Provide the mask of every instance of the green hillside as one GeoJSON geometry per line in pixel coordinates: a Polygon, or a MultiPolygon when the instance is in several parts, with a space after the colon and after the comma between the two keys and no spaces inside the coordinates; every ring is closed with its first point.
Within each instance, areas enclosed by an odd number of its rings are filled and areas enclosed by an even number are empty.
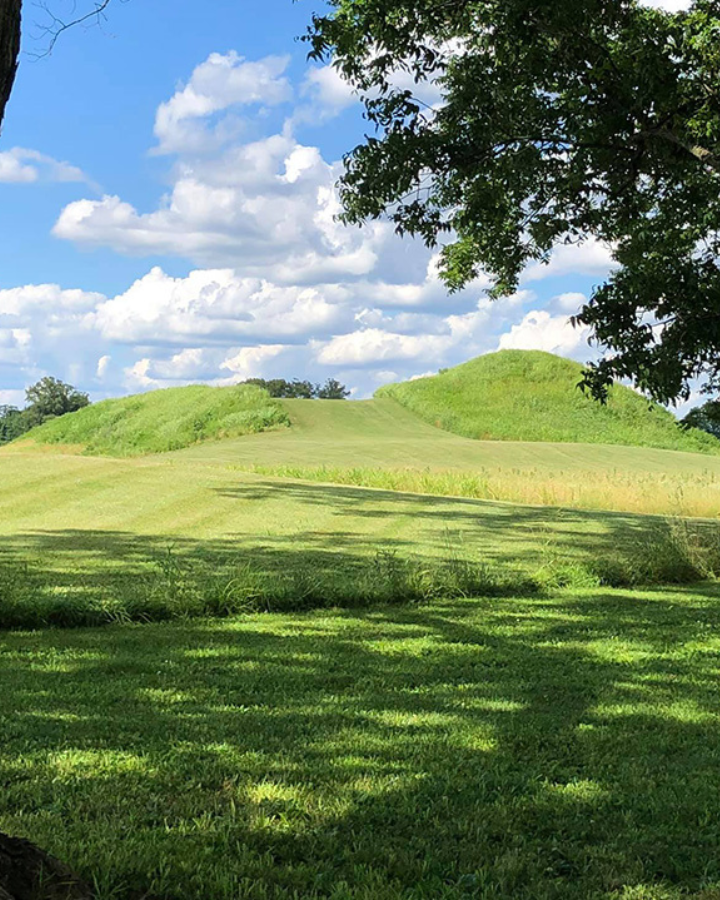
{"type": "Polygon", "coordinates": [[[23,436],[41,444],[58,444],[82,447],[86,453],[117,456],[133,456],[176,450],[210,439],[245,435],[288,424],[288,414],[279,402],[270,398],[264,390],[249,384],[223,388],[194,385],[103,401],[70,414],[49,421],[23,436]]]}
{"type": "Polygon", "coordinates": [[[392,398],[426,421],[444,430],[473,439],[501,441],[566,442],[625,445],[709,453],[720,453],[720,441],[698,430],[681,431],[671,413],[624,386],[612,386],[607,406],[600,405],[577,388],[583,368],[579,363],[540,351],[504,350],[482,356],[434,376],[382,387],[375,396],[392,398]]]}

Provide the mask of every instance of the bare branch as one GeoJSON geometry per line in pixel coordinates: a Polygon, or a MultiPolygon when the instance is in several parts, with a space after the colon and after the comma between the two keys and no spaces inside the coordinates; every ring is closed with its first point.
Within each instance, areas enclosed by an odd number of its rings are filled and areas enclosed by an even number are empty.
{"type": "Polygon", "coordinates": [[[48,45],[41,53],[29,54],[38,59],[50,56],[60,36],[66,31],[74,27],[90,22],[98,25],[106,18],[105,11],[113,0],[95,0],[93,9],[84,14],[67,21],[62,19],[53,13],[45,1],[37,4],[50,19],[50,24],[42,27],[42,33],[50,37],[48,45]]]}

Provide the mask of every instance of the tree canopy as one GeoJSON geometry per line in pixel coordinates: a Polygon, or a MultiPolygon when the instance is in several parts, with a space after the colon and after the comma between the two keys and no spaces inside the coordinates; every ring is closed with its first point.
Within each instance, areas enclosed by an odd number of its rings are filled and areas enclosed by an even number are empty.
{"type": "Polygon", "coordinates": [[[54,377],[45,376],[26,390],[26,407],[22,410],[10,405],[0,405],[0,444],[10,441],[48,420],[85,407],[90,404],[89,395],[54,377]]]}
{"type": "Polygon", "coordinates": [[[698,377],[711,389],[720,379],[720,0],[696,0],[688,12],[673,14],[642,6],[632,0],[331,0],[331,14],[314,16],[306,37],[313,58],[332,62],[359,93],[374,132],[346,156],[340,187],[344,221],[357,224],[386,215],[400,232],[420,236],[430,247],[442,243],[441,271],[451,291],[464,287],[482,272],[493,278],[493,297],[514,292],[526,263],[548,260],[556,245],[596,239],[610,246],[617,267],[573,319],[592,327],[595,339],[610,351],[604,360],[586,370],[584,383],[601,399],[611,379],[626,376],[663,403],[689,394],[688,380],[698,377]],[[411,82],[437,81],[443,100],[431,108],[419,100],[411,82]]]}
{"type": "Polygon", "coordinates": [[[697,428],[707,432],[720,439],[720,400],[710,400],[700,406],[693,409],[688,413],[682,421],[682,425],[687,428],[697,428]]]}
{"type": "Polygon", "coordinates": [[[294,379],[291,381],[281,378],[272,379],[252,378],[243,383],[256,385],[268,391],[271,397],[275,398],[296,399],[345,399],[350,395],[350,391],[336,379],[328,378],[323,385],[313,383],[307,380],[294,379]]]}
{"type": "Polygon", "coordinates": [[[78,390],[71,385],[51,376],[46,376],[30,387],[26,389],[26,410],[30,412],[33,418],[37,420],[34,424],[81,409],[90,403],[88,394],[78,390]]]}

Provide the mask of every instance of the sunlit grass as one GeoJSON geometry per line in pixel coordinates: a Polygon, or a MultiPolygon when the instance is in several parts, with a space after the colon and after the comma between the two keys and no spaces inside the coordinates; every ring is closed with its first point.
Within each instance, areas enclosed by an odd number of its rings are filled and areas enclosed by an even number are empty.
{"type": "Polygon", "coordinates": [[[663,448],[720,454],[720,441],[697,429],[681,430],[670,412],[627,387],[617,383],[610,388],[607,404],[600,404],[577,388],[584,368],[577,362],[540,351],[504,350],[480,356],[437,375],[380,387],[378,397],[391,397],[426,421],[446,430],[473,439],[509,441],[554,441],[663,448]]]}
{"type": "Polygon", "coordinates": [[[288,424],[287,413],[278,401],[271,399],[265,391],[253,385],[242,385],[220,388],[203,385],[191,385],[98,402],[74,413],[53,419],[34,429],[21,439],[41,445],[61,445],[84,453],[124,457],[173,451],[212,439],[225,438],[256,433],[288,424]]]}

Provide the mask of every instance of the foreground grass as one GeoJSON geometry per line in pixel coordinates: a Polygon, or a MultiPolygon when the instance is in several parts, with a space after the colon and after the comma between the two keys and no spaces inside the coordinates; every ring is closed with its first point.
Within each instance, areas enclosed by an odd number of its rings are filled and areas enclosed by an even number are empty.
{"type": "Polygon", "coordinates": [[[715,800],[720,789],[720,704],[717,687],[720,617],[718,589],[645,593],[595,591],[556,597],[437,603],[430,607],[298,615],[250,616],[235,620],[4,635],[0,648],[1,830],[28,836],[66,860],[96,884],[98,900],[229,900],[454,898],[713,900],[720,891],[720,827],[715,800]]]}
{"type": "Polygon", "coordinates": [[[206,440],[250,434],[289,424],[287,414],[281,404],[270,398],[266,391],[250,384],[223,388],[193,385],[187,387],[173,388],[96,403],[77,412],[51,420],[28,433],[23,439],[42,444],[68,445],[81,448],[85,453],[115,456],[133,456],[177,450],[206,440]]]}
{"type": "Polygon", "coordinates": [[[598,404],[578,389],[583,367],[579,363],[540,351],[505,350],[481,356],[434,376],[381,387],[377,397],[391,397],[426,421],[446,430],[474,439],[510,441],[557,441],[639,446],[720,454],[720,443],[717,439],[696,429],[682,431],[671,413],[623,385],[612,386],[607,405],[598,404]]]}

